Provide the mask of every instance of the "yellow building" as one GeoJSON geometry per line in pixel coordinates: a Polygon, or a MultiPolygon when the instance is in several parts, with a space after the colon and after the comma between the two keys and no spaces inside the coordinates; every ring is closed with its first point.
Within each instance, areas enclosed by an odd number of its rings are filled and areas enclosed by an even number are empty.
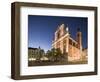
{"type": "Polygon", "coordinates": [[[71,37],[68,29],[68,25],[66,28],[64,24],[60,24],[62,25],[58,26],[58,28],[55,32],[54,40],[52,42],[52,48],[56,48],[54,49],[59,48],[60,49],[62,53],[67,53],[68,55],[68,61],[77,61],[81,59],[82,53],[82,34],[78,28],[78,30],[76,34],[76,40],[75,40],[72,38],[71,37]]]}

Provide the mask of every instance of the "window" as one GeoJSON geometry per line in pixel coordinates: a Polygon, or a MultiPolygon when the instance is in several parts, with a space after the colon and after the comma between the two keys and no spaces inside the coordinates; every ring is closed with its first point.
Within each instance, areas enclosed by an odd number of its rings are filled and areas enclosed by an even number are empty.
{"type": "Polygon", "coordinates": [[[76,47],[75,41],[74,43],[73,41],[73,46],[76,47]]]}
{"type": "Polygon", "coordinates": [[[61,38],[60,37],[60,29],[57,34],[57,39],[61,38]]]}
{"type": "Polygon", "coordinates": [[[72,45],[72,41],[73,40],[69,39],[69,44],[72,45]]]}

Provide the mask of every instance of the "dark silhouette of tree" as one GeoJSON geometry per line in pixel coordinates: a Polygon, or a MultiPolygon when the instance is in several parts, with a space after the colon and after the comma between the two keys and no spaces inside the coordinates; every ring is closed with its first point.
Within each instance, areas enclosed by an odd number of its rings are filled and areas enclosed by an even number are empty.
{"type": "Polygon", "coordinates": [[[44,50],[39,47],[38,50],[37,57],[37,59],[39,62],[44,55],[45,54],[44,50]]]}
{"type": "Polygon", "coordinates": [[[55,50],[55,61],[60,61],[62,54],[60,49],[58,48],[56,49],[55,50]]]}
{"type": "Polygon", "coordinates": [[[55,62],[59,61],[57,62],[62,61],[67,61],[67,53],[63,53],[63,55],[61,51],[58,47],[57,49],[53,48],[52,49],[47,51],[47,56],[50,61],[55,61],[55,62]]]}

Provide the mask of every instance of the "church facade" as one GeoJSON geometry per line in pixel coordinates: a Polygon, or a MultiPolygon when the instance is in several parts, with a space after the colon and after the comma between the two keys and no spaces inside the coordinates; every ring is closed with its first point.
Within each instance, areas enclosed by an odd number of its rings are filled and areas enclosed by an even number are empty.
{"type": "Polygon", "coordinates": [[[76,39],[74,40],[71,36],[68,29],[68,24],[66,28],[64,24],[62,24],[59,26],[58,27],[54,34],[54,40],[52,42],[52,48],[56,48],[54,49],[58,48],[62,51],[60,52],[67,54],[68,58],[68,61],[76,61],[81,60],[83,54],[82,43],[82,31],[81,33],[79,29],[78,28],[76,35],[76,39]]]}

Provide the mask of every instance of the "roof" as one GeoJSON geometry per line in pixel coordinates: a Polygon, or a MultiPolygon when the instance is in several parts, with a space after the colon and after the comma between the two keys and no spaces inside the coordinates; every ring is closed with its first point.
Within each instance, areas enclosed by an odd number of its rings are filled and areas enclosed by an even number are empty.
{"type": "Polygon", "coordinates": [[[70,36],[69,38],[76,43],[78,42],[70,36]]]}
{"type": "Polygon", "coordinates": [[[66,28],[65,27],[65,24],[63,23],[59,25],[58,26],[58,27],[56,31],[57,31],[62,27],[66,28]]]}

